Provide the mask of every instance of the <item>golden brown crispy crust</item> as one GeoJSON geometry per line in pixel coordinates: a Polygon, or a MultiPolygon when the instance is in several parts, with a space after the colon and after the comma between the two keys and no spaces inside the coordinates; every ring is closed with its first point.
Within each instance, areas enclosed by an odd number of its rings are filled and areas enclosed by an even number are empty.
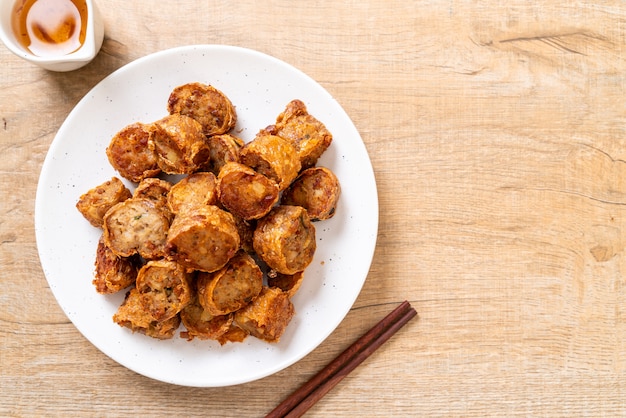
{"type": "Polygon", "coordinates": [[[275,125],[269,126],[265,131],[289,140],[297,149],[302,168],[304,169],[314,166],[319,158],[330,145],[332,141],[332,135],[325,125],[313,116],[309,114],[305,105],[301,100],[292,100],[286,107],[284,111],[277,117],[275,125]]]}
{"type": "Polygon", "coordinates": [[[133,288],[127,293],[124,301],[113,317],[113,321],[119,325],[128,328],[134,332],[138,332],[157,339],[172,339],[176,330],[180,324],[180,317],[177,315],[169,319],[160,322],[153,319],[145,310],[140,302],[140,296],[139,291],[135,288],[133,288]]]}
{"type": "Polygon", "coordinates": [[[258,297],[252,302],[245,307],[236,312],[234,321],[238,326],[250,334],[256,337],[269,342],[278,342],[296,311],[287,294],[278,288],[272,288],[264,287],[258,297]]]}
{"type": "Polygon", "coordinates": [[[157,162],[157,157],[152,140],[152,126],[137,122],[127,126],[113,136],[106,150],[107,157],[110,163],[119,173],[123,177],[134,182],[138,182],[145,178],[157,176],[161,171],[157,162]]]}
{"type": "Polygon", "coordinates": [[[144,309],[149,313],[151,317],[160,322],[171,318],[175,316],[186,306],[191,302],[192,296],[191,282],[192,278],[192,274],[179,264],[173,261],[165,259],[149,261],[138,272],[136,283],[136,287],[140,295],[140,302],[144,309]]]}
{"type": "Polygon", "coordinates": [[[278,201],[279,197],[279,190],[278,186],[274,181],[255,171],[249,167],[235,162],[230,162],[223,166],[218,177],[217,190],[217,195],[220,202],[224,207],[235,215],[245,220],[257,219],[262,217],[267,214],[278,201]]]}
{"type": "Polygon", "coordinates": [[[237,119],[235,108],[226,95],[212,86],[195,82],[182,85],[175,88],[171,93],[168,100],[168,110],[170,114],[174,114],[178,113],[192,117],[201,124],[204,134],[208,136],[213,135],[224,134],[228,132],[235,126],[237,119]]]}
{"type": "Polygon", "coordinates": [[[315,228],[311,222],[305,209],[298,206],[278,206],[258,222],[253,237],[253,247],[261,259],[272,269],[284,274],[294,274],[305,269],[312,260],[316,249],[315,228]]]}
{"type": "Polygon", "coordinates": [[[216,186],[217,180],[214,174],[210,172],[201,172],[188,175],[172,187],[167,197],[167,203],[171,212],[175,214],[185,210],[193,210],[194,207],[214,204],[217,200],[217,195],[216,186]]]}
{"type": "Polygon", "coordinates": [[[213,273],[198,273],[197,280],[197,293],[199,302],[207,312],[213,315],[224,315],[236,311],[249,303],[257,297],[263,285],[263,273],[252,257],[244,251],[240,251],[221,269],[213,273]]]}
{"type": "Polygon", "coordinates": [[[334,214],[340,194],[340,184],[337,178],[333,172],[327,168],[323,167],[312,167],[301,172],[294,182],[283,193],[281,199],[281,204],[301,206],[305,208],[309,216],[313,220],[323,220],[331,218],[334,214]]]}
{"type": "Polygon", "coordinates": [[[240,162],[252,168],[259,173],[275,181],[278,185],[281,191],[288,187],[290,183],[294,180],[300,171],[301,165],[296,148],[288,141],[278,136],[265,134],[262,132],[240,150],[240,162]]]}
{"type": "Polygon", "coordinates": [[[119,257],[110,250],[104,242],[103,236],[101,237],[98,244],[96,254],[94,278],[93,283],[98,293],[105,294],[111,294],[122,290],[134,284],[137,276],[137,263],[131,258],[125,258],[119,257]]]}
{"type": "Polygon", "coordinates": [[[167,202],[167,198],[172,186],[171,182],[157,178],[146,178],[139,183],[133,194],[133,198],[142,199],[146,199],[154,201],[159,206],[165,206],[167,202]]]}
{"type": "Polygon", "coordinates": [[[105,244],[117,255],[121,257],[129,257],[137,254],[146,259],[154,259],[162,257],[165,253],[165,248],[170,222],[169,212],[160,207],[152,200],[131,198],[114,206],[106,213],[103,224],[104,230],[103,236],[105,244]]]}
{"type": "Polygon", "coordinates": [[[210,314],[201,306],[195,296],[191,303],[184,308],[180,313],[181,320],[187,331],[181,332],[181,337],[190,341],[196,338],[203,340],[219,340],[230,330],[233,320],[233,314],[215,316],[210,314]]]}
{"type": "Polygon", "coordinates": [[[131,197],[131,193],[118,178],[114,177],[108,181],[92,189],[81,195],[76,205],[76,207],[83,216],[95,227],[102,227],[104,216],[109,209],[118,203],[122,202],[131,197]]]}
{"type": "Polygon", "coordinates": [[[165,117],[155,122],[152,129],[154,146],[157,156],[157,162],[162,171],[168,174],[188,174],[197,171],[206,164],[210,157],[210,151],[202,131],[202,126],[195,120],[187,116],[176,114],[165,117]]]}
{"type": "Polygon", "coordinates": [[[167,237],[167,252],[170,257],[189,268],[201,271],[212,272],[221,269],[238,250],[240,245],[240,237],[233,216],[229,213],[215,206],[208,205],[203,207],[199,207],[180,213],[174,218],[167,237]]]}
{"type": "Polygon", "coordinates": [[[294,296],[299,289],[302,283],[304,275],[303,270],[294,274],[284,274],[277,272],[271,272],[268,275],[268,287],[276,287],[287,293],[290,298],[294,296]]]}
{"type": "Polygon", "coordinates": [[[228,330],[222,335],[217,339],[222,346],[228,342],[242,342],[248,337],[249,333],[241,328],[233,322],[230,326],[228,330]]]}
{"type": "Polygon", "coordinates": [[[241,139],[230,134],[208,136],[207,140],[210,150],[210,158],[208,163],[204,168],[218,176],[223,165],[229,162],[238,162],[240,150],[244,143],[241,139]]]}

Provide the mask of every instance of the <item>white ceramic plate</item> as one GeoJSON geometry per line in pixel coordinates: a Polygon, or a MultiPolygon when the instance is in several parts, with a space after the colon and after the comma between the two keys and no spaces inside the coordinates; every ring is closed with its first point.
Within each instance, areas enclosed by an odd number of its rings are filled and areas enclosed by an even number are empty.
{"type": "Polygon", "coordinates": [[[122,365],[145,376],[173,384],[202,387],[234,385],[259,379],[284,369],[312,351],[335,329],[349,311],[360,291],[368,273],[376,242],[378,223],[377,192],[372,167],[360,135],[346,113],[326,90],[302,72],[279,60],[255,51],[230,46],[198,45],[165,50],[134,61],[110,75],[91,90],[75,107],[59,130],[44,161],[36,195],[35,224],[38,249],[42,267],[51,289],[61,307],[80,332],[101,351],[122,365]],[[125,126],[136,121],[151,122],[167,115],[166,102],[172,89],[179,85],[196,81],[211,84],[225,93],[235,105],[238,113],[237,134],[246,141],[251,140],[258,131],[272,123],[290,100],[298,98],[306,104],[309,112],[325,124],[335,138],[318,163],[332,169],[341,181],[342,193],[336,214],[332,219],[316,223],[318,244],[315,258],[306,271],[303,285],[293,299],[296,314],[278,344],[270,344],[249,336],[243,343],[229,343],[223,346],[213,341],[187,341],[179,337],[164,342],[134,333],[112,322],[112,316],[122,301],[125,292],[108,296],[97,294],[92,284],[95,252],[101,231],[91,226],[74,207],[82,193],[117,175],[108,162],[105,151],[111,137],[125,126]]]}

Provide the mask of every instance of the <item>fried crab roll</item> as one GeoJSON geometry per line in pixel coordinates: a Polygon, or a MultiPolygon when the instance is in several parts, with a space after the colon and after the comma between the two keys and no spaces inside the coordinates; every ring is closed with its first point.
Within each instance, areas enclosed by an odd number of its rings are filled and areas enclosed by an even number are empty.
{"type": "Polygon", "coordinates": [[[158,164],[162,171],[168,174],[188,174],[197,171],[206,164],[210,157],[210,151],[199,123],[190,117],[178,114],[174,114],[163,118],[153,124],[153,140],[158,164]]]}
{"type": "Polygon", "coordinates": [[[337,178],[333,172],[327,168],[323,167],[312,167],[301,172],[294,182],[284,192],[281,199],[281,204],[288,205],[302,206],[306,209],[311,220],[323,220],[331,218],[334,214],[340,194],[340,184],[337,178]]]}
{"type": "Polygon", "coordinates": [[[148,261],[138,272],[136,283],[136,288],[140,295],[140,302],[151,317],[158,321],[163,321],[171,318],[175,316],[186,306],[191,302],[192,294],[191,285],[192,273],[188,272],[183,266],[173,261],[165,259],[148,261]]]}
{"type": "Polygon", "coordinates": [[[127,126],[113,136],[106,150],[107,157],[113,168],[118,171],[121,176],[133,182],[138,182],[145,178],[157,176],[161,171],[157,161],[157,157],[152,140],[152,129],[150,125],[137,122],[127,126]]]}
{"type": "Polygon", "coordinates": [[[217,202],[217,195],[216,186],[217,180],[214,174],[210,172],[197,172],[189,175],[173,186],[167,197],[168,206],[171,212],[175,214],[185,210],[190,210],[198,206],[206,206],[217,202]]]}
{"type": "Polygon", "coordinates": [[[125,201],[131,197],[131,193],[117,177],[112,177],[111,179],[81,195],[76,205],[79,212],[95,227],[102,227],[103,223],[103,217],[109,209],[118,203],[125,201]]]}
{"type": "Polygon", "coordinates": [[[160,207],[152,200],[131,198],[112,207],[105,215],[103,226],[104,232],[103,236],[105,244],[117,255],[121,257],[129,257],[137,254],[146,259],[161,258],[164,254],[168,231],[170,226],[170,217],[169,212],[160,207]]]}
{"type": "Polygon", "coordinates": [[[180,336],[190,341],[196,338],[203,340],[220,340],[221,337],[230,330],[233,320],[233,315],[231,314],[214,316],[207,312],[200,304],[195,297],[191,303],[184,308],[180,313],[181,320],[187,331],[181,332],[180,336]]]}
{"type": "Polygon", "coordinates": [[[238,250],[240,246],[240,237],[233,216],[229,213],[215,206],[209,205],[203,207],[198,207],[193,210],[180,213],[174,218],[168,234],[167,243],[167,251],[170,257],[187,267],[191,269],[208,272],[216,271],[222,268],[238,250]]]}
{"type": "Polygon", "coordinates": [[[279,288],[288,294],[291,299],[299,289],[303,280],[304,273],[305,272],[301,271],[294,274],[289,275],[276,272],[268,274],[268,287],[275,287],[279,288]]]}
{"type": "Polygon", "coordinates": [[[94,278],[93,283],[98,293],[105,294],[111,294],[122,290],[134,284],[137,276],[137,263],[131,258],[123,258],[116,255],[106,246],[102,237],[98,244],[96,254],[94,278]]]}
{"type": "Polygon", "coordinates": [[[134,332],[138,332],[154,338],[163,340],[172,338],[180,324],[180,317],[177,315],[169,319],[160,322],[151,317],[144,309],[140,301],[141,296],[139,292],[136,288],[132,288],[127,294],[124,301],[113,317],[113,321],[119,325],[128,328],[134,332]]]}
{"type": "Polygon", "coordinates": [[[311,263],[316,249],[315,228],[304,208],[297,206],[278,206],[258,222],[253,237],[253,246],[257,254],[269,267],[277,272],[290,275],[302,271],[311,263]]]}
{"type": "Polygon", "coordinates": [[[133,198],[140,199],[147,199],[153,201],[158,206],[163,207],[167,205],[167,198],[172,186],[171,182],[157,178],[148,178],[141,181],[133,193],[133,198]]]}
{"type": "Polygon", "coordinates": [[[245,307],[236,312],[234,321],[240,327],[251,335],[263,340],[270,342],[278,342],[292,318],[295,312],[294,307],[290,300],[288,295],[279,288],[272,288],[264,287],[258,297],[252,302],[245,307]]]}
{"type": "Polygon", "coordinates": [[[213,172],[217,177],[223,165],[229,162],[238,162],[240,150],[244,143],[242,139],[229,134],[223,134],[221,135],[214,135],[207,138],[210,150],[210,158],[207,165],[204,168],[209,171],[213,172]]]}
{"type": "Polygon", "coordinates": [[[217,195],[220,202],[226,209],[245,220],[257,219],[262,217],[267,214],[278,201],[279,197],[279,188],[275,181],[255,171],[251,168],[242,164],[231,162],[223,166],[218,177],[217,188],[217,195]]]}
{"type": "Polygon", "coordinates": [[[240,162],[250,167],[259,173],[275,181],[278,185],[281,191],[288,187],[291,182],[295,179],[299,172],[301,167],[300,161],[295,147],[288,141],[278,136],[266,134],[262,132],[240,150],[240,162]]]}
{"type": "Polygon", "coordinates": [[[301,100],[293,100],[288,104],[283,112],[276,118],[276,124],[267,128],[267,131],[273,134],[289,140],[296,147],[300,160],[303,169],[314,166],[319,158],[330,145],[332,141],[332,135],[325,126],[325,125],[313,116],[309,114],[305,105],[301,100]]]}
{"type": "Polygon", "coordinates": [[[168,110],[170,114],[181,114],[191,117],[199,122],[205,135],[215,135],[227,133],[235,126],[237,119],[236,111],[234,106],[225,94],[212,86],[196,82],[193,82],[176,87],[171,93],[168,100],[168,110]]]}
{"type": "Polygon", "coordinates": [[[263,285],[263,273],[252,257],[244,251],[240,251],[221,269],[213,273],[198,273],[197,280],[197,293],[199,302],[207,312],[213,315],[224,315],[235,311],[245,306],[257,297],[263,285]]]}

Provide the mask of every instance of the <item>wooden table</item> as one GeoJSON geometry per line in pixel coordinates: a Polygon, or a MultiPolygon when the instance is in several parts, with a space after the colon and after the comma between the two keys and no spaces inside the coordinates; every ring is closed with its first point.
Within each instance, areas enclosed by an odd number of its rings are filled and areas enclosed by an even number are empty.
{"type": "Polygon", "coordinates": [[[402,300],[408,299],[420,314],[308,412],[316,417],[391,416],[624,416],[626,412],[626,84],[626,5],[621,1],[510,1],[218,2],[139,2],[98,0],[106,25],[105,45],[93,63],[73,73],[54,73],[35,68],[0,47],[0,153],[2,161],[0,217],[0,416],[262,416],[325,365],[402,300]],[[368,149],[377,179],[380,205],[379,238],[369,276],[354,306],[334,333],[302,361],[272,376],[244,385],[204,389],[172,386],[140,376],[110,360],[80,334],[57,305],[39,264],[33,224],[35,193],[42,162],[59,126],[84,94],[111,72],[142,56],[171,47],[198,43],[227,44],[260,50],[296,66],[325,86],[351,116],[368,149]]]}

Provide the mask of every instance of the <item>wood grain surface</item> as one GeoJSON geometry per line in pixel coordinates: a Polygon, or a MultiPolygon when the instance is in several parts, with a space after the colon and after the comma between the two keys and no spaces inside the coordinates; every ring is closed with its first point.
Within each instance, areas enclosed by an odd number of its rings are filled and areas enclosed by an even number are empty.
{"type": "Polygon", "coordinates": [[[298,2],[284,1],[197,2],[192,0],[149,2],[97,0],[107,26],[103,48],[92,64],[71,73],[52,73],[30,65],[0,47],[0,416],[185,416],[262,417],[406,298],[420,314],[309,411],[310,417],[505,416],[626,416],[626,193],[626,4],[622,0],[592,1],[335,1],[298,2]],[[353,308],[333,334],[302,361],[272,376],[243,385],[204,389],[172,386],[145,378],[115,363],[89,343],[68,320],[53,297],[39,263],[33,225],[35,193],[42,162],[58,128],[81,97],[108,74],[135,59],[166,48],[199,43],[236,45],[259,50],[296,66],[322,84],[347,111],[363,137],[376,174],[380,205],[379,237],[369,276],[353,308]]]}

